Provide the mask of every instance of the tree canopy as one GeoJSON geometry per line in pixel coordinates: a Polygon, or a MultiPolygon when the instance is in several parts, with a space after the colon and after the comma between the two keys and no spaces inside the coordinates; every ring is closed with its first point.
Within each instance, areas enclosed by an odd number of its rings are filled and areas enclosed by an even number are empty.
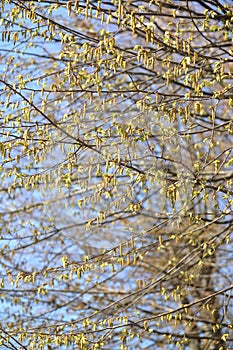
{"type": "Polygon", "coordinates": [[[79,349],[83,350],[108,349],[130,350],[147,349],[230,350],[233,340],[233,246],[232,241],[233,207],[233,9],[231,1],[215,0],[201,1],[153,0],[149,1],[127,0],[72,1],[57,0],[19,1],[1,0],[0,87],[0,167],[1,171],[0,198],[0,299],[0,349],[79,349]]]}

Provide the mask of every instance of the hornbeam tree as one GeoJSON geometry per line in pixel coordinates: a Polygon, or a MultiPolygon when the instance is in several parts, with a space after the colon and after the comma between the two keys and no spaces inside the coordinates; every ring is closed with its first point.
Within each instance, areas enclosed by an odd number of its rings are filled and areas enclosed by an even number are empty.
{"type": "Polygon", "coordinates": [[[113,350],[155,349],[224,350],[231,349],[233,341],[233,246],[232,242],[233,208],[233,11],[232,1],[218,0],[196,1],[156,0],[147,1],[129,0],[70,1],[60,0],[15,1],[1,0],[0,87],[0,166],[1,172],[0,289],[0,348],[7,349],[48,350],[52,349],[113,350]]]}

